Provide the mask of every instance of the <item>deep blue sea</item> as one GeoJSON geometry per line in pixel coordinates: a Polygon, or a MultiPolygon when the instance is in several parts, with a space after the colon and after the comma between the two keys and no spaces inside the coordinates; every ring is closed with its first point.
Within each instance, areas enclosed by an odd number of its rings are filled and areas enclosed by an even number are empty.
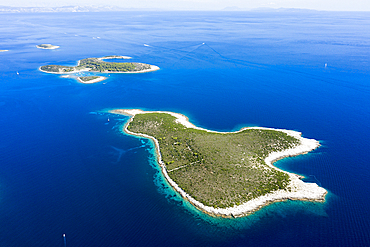
{"type": "Polygon", "coordinates": [[[370,12],[302,12],[136,12],[90,13],[40,13],[0,14],[0,50],[10,50],[0,53],[0,247],[65,246],[62,234],[66,234],[66,246],[280,246],[370,246],[370,12]],[[128,117],[109,114],[108,109],[132,108],[173,111],[187,115],[194,124],[211,130],[232,131],[244,126],[258,126],[290,129],[302,132],[303,136],[319,140],[322,146],[309,154],[278,161],[276,166],[305,176],[306,181],[315,182],[329,191],[325,203],[291,201],[272,204],[247,217],[235,219],[212,218],[200,212],[184,201],[165,182],[157,166],[152,145],[148,140],[125,135],[121,130],[128,117]],[[132,57],[131,61],[153,64],[161,67],[159,71],[142,74],[109,74],[107,80],[94,84],[82,84],[73,79],[40,72],[38,67],[49,64],[74,65],[82,58],[123,55],[132,57]],[[36,49],[36,45],[44,43],[59,45],[57,50],[36,49]]]}

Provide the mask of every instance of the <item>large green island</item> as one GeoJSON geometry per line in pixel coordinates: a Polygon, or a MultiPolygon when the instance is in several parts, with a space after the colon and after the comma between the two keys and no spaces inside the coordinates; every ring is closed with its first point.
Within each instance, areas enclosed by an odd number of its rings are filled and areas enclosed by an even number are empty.
{"type": "Polygon", "coordinates": [[[60,74],[81,72],[82,71],[86,71],[104,73],[141,73],[154,71],[159,69],[159,67],[143,63],[131,62],[122,62],[118,63],[116,62],[107,62],[102,60],[107,59],[127,59],[131,57],[119,56],[113,55],[115,56],[109,56],[98,58],[89,58],[83,59],[78,61],[78,65],[76,66],[49,65],[42,66],[39,68],[42,72],[60,74]]]}
{"type": "Polygon", "coordinates": [[[124,126],[124,131],[129,134],[151,139],[155,143],[158,161],[164,176],[172,187],[197,208],[212,216],[231,217],[238,217],[250,214],[263,206],[277,201],[292,200],[324,201],[327,191],[314,183],[306,183],[302,181],[300,176],[279,169],[272,165],[273,162],[284,157],[297,155],[306,153],[318,147],[320,142],[312,139],[303,138],[300,132],[257,127],[245,128],[235,132],[216,132],[199,128],[190,123],[184,115],[171,112],[151,112],[134,109],[118,109],[110,112],[131,116],[130,121],[124,126]]]}

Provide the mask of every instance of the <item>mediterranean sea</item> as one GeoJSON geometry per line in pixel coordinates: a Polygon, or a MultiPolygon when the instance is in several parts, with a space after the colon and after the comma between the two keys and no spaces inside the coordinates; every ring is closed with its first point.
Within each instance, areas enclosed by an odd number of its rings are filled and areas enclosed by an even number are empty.
{"type": "MultiPolygon", "coordinates": [[[[0,246],[9,247],[64,246],[63,234],[66,234],[66,246],[370,246],[370,151],[370,12],[318,12],[312,11],[252,12],[133,12],[99,13],[32,13],[0,14],[0,50],[8,50],[0,54],[0,246]],[[156,163],[154,146],[150,141],[124,134],[121,129],[129,117],[106,113],[116,108],[171,111],[186,115],[196,126],[217,131],[233,131],[245,126],[259,126],[301,131],[304,137],[319,140],[322,146],[306,155],[284,159],[274,164],[280,168],[305,176],[305,181],[314,182],[329,191],[324,203],[289,201],[272,204],[247,217],[232,219],[214,218],[200,212],[174,192],[165,181],[156,163]],[[139,74],[102,74],[109,79],[93,84],[82,84],[71,78],[62,78],[58,75],[43,73],[37,69],[42,65],[53,64],[74,66],[79,59],[118,55],[133,57],[130,61],[158,65],[161,70],[139,74]],[[37,44],[51,44],[61,47],[53,50],[36,49],[37,44]]],[[[81,71],[80,76],[93,74],[81,71]]]]}

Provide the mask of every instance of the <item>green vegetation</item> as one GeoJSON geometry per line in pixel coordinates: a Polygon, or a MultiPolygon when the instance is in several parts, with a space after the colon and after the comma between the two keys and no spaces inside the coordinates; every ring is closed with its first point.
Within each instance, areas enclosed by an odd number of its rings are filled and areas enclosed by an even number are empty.
{"type": "Polygon", "coordinates": [[[75,71],[74,67],[67,66],[55,65],[45,65],[47,66],[42,66],[39,68],[43,71],[57,73],[66,73],[75,71]]]}
{"type": "Polygon", "coordinates": [[[135,72],[140,71],[151,68],[151,66],[147,64],[130,62],[130,63],[124,62],[126,63],[105,62],[98,58],[86,58],[88,59],[83,59],[79,61],[79,65],[72,67],[70,66],[52,65],[41,66],[40,69],[43,71],[48,72],[59,73],[76,72],[87,69],[93,72],[135,72]]]}
{"type": "Polygon", "coordinates": [[[107,58],[120,58],[123,56],[113,55],[108,55],[101,58],[104,58],[102,59],[107,58]]]}
{"type": "Polygon", "coordinates": [[[252,199],[279,189],[288,189],[289,177],[286,173],[281,172],[266,165],[264,160],[271,152],[278,151],[293,147],[299,144],[298,140],[280,131],[253,129],[247,129],[240,132],[230,133],[214,133],[185,127],[181,124],[175,122],[175,117],[165,113],[147,113],[143,114],[137,114],[127,127],[131,132],[147,134],[154,137],[158,140],[162,157],[169,175],[181,188],[195,199],[208,206],[223,208],[239,205],[252,199]]]}
{"type": "Polygon", "coordinates": [[[59,46],[55,46],[50,44],[40,44],[36,46],[37,48],[46,49],[54,49],[59,48],[59,46]]]}
{"type": "Polygon", "coordinates": [[[89,71],[110,72],[125,72],[138,71],[146,69],[150,69],[150,65],[138,63],[125,63],[105,62],[100,60],[96,58],[87,58],[89,59],[84,59],[80,60],[79,66],[76,67],[77,70],[88,68],[92,69],[89,71]]]}
{"type": "Polygon", "coordinates": [[[78,77],[81,81],[86,82],[99,78],[101,76],[86,76],[82,77],[78,77]]]}
{"type": "Polygon", "coordinates": [[[38,47],[43,48],[49,48],[52,46],[48,44],[41,44],[39,45],[38,46],[38,47]]]}
{"type": "Polygon", "coordinates": [[[107,59],[105,58],[112,59],[126,59],[130,58],[126,56],[114,55],[110,55],[102,57],[102,59],[107,59]]]}

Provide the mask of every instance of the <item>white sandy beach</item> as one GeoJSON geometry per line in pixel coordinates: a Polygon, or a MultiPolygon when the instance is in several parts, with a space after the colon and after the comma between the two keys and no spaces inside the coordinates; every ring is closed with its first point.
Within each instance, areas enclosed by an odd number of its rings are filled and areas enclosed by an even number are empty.
{"type": "MultiPolygon", "coordinates": [[[[154,111],[143,111],[139,109],[120,109],[118,110],[109,111],[112,113],[121,114],[132,116],[130,120],[125,126],[124,130],[126,133],[152,139],[155,144],[158,157],[158,161],[162,169],[162,173],[173,188],[180,193],[182,197],[186,199],[196,207],[204,212],[213,216],[230,217],[241,217],[252,213],[262,207],[271,203],[286,200],[293,200],[324,201],[327,192],[324,188],[320,187],[315,183],[306,183],[299,179],[298,175],[284,171],[275,167],[272,163],[277,160],[290,156],[294,156],[312,151],[313,150],[320,146],[319,142],[313,139],[303,138],[300,132],[290,130],[266,128],[262,127],[251,127],[251,129],[270,129],[283,132],[296,138],[300,141],[300,145],[284,151],[271,153],[265,160],[266,164],[273,168],[281,171],[289,175],[291,181],[289,185],[291,191],[281,190],[276,191],[249,201],[241,205],[223,209],[210,207],[203,204],[197,201],[180,188],[169,176],[162,160],[158,141],[153,137],[143,134],[130,132],[127,128],[128,125],[136,114],[150,113],[154,111]]],[[[212,132],[216,132],[200,128],[189,122],[187,117],[181,114],[171,112],[155,111],[159,113],[167,113],[177,118],[176,121],[182,124],[188,128],[194,128],[212,132]]],[[[216,133],[231,133],[229,132],[218,132],[216,133]]],[[[241,131],[248,128],[244,128],[238,131],[241,131]]]]}
{"type": "Polygon", "coordinates": [[[6,52],[10,50],[8,50],[0,50],[0,52],[6,52]]]}

